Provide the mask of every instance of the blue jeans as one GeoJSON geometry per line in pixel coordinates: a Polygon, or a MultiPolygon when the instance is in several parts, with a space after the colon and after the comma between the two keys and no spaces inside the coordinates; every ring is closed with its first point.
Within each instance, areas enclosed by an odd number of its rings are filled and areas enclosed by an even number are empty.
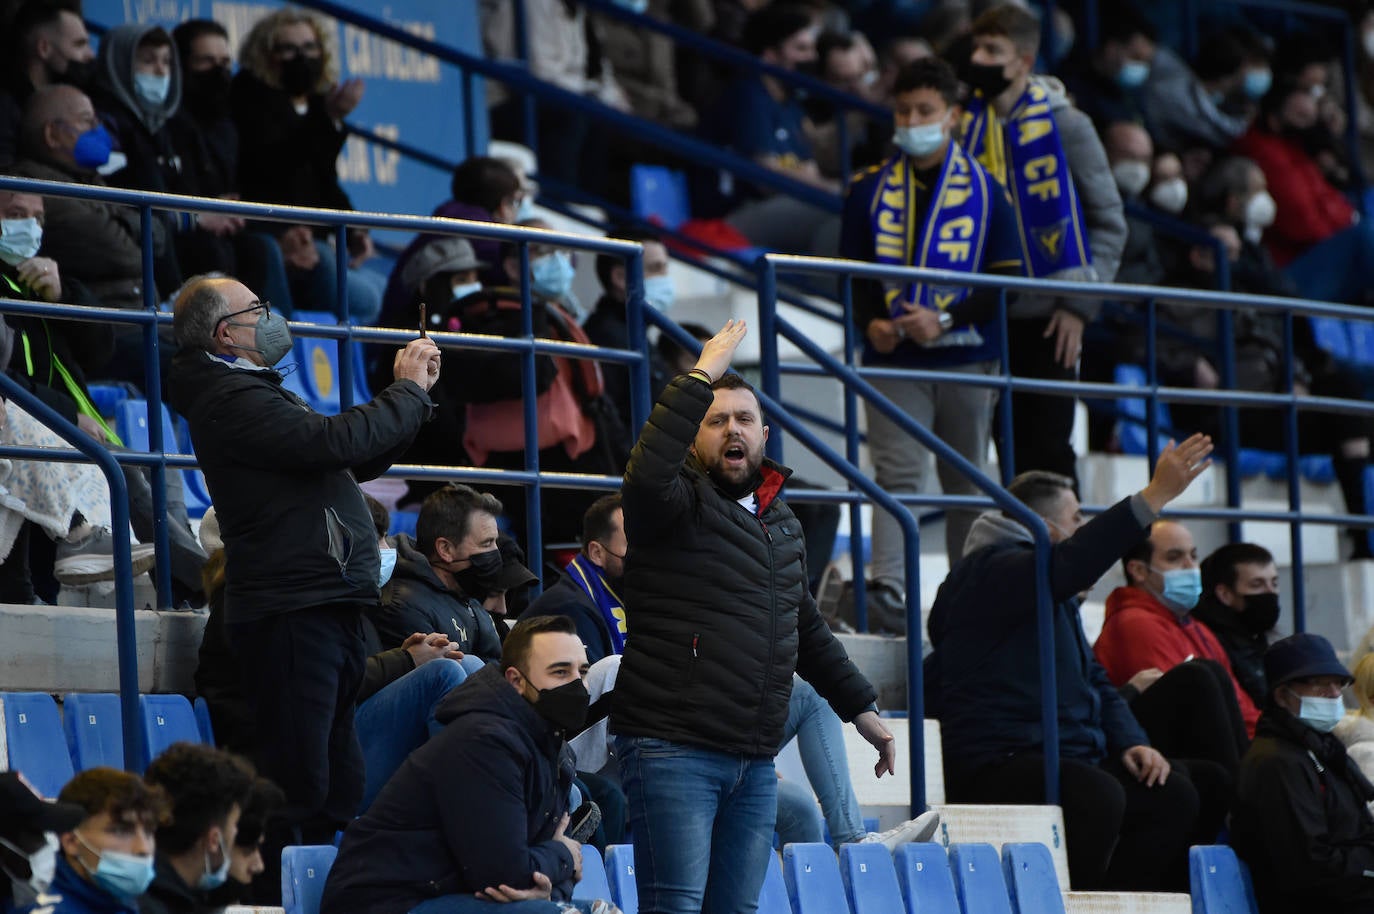
{"type": "Polygon", "coordinates": [[[798,843],[818,843],[824,841],[823,822],[820,809],[811,791],[802,785],[782,778],[777,784],[777,819],[775,829],[781,844],[798,843]]]}
{"type": "Polygon", "coordinates": [[[799,751],[805,772],[823,811],[833,845],[856,842],[866,835],[859,803],[853,788],[847,761],[842,723],[826,701],[805,680],[794,676],[792,693],[784,734],[784,742],[797,738],[799,751]]]}
{"type": "Polygon", "coordinates": [[[438,897],[423,902],[411,910],[409,914],[501,914],[561,914],[566,911],[572,910],[590,914],[591,902],[576,900],[562,904],[549,901],[525,901],[506,903],[497,903],[477,898],[473,895],[452,894],[438,897]]]}
{"type": "Polygon", "coordinates": [[[354,721],[362,748],[366,775],[364,795],[359,812],[365,811],[389,779],[411,753],[443,727],[434,718],[434,708],[449,691],[484,665],[477,657],[465,657],[461,662],[443,658],[432,660],[391,683],[357,706],[354,721]]]}
{"type": "Polygon", "coordinates": [[[1320,301],[1354,304],[1359,304],[1372,285],[1367,266],[1374,261],[1374,224],[1368,221],[1361,222],[1313,246],[1286,267],[1285,271],[1298,287],[1298,292],[1302,297],[1320,301]]]}
{"type": "Polygon", "coordinates": [[[777,780],[772,758],[736,755],[647,737],[618,736],[615,741],[633,840],[640,914],[754,914],[771,852],[777,803],[777,780]]]}

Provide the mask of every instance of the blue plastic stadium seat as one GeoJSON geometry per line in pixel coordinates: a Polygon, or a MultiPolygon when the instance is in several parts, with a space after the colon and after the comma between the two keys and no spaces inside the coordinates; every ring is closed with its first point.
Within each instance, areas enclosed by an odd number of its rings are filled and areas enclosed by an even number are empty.
{"type": "Polygon", "coordinates": [[[118,405],[130,396],[128,389],[124,385],[114,384],[92,384],[87,387],[92,403],[102,417],[110,418],[115,417],[118,405]]]}
{"type": "Polygon", "coordinates": [[[776,854],[770,854],[767,871],[761,891],[756,914],[793,914],[788,896],[779,858],[776,854]]]}
{"type": "Polygon", "coordinates": [[[216,745],[210,711],[207,700],[202,696],[197,696],[193,703],[193,708],[201,741],[208,745],[216,745]]]}
{"type": "Polygon", "coordinates": [[[981,914],[1011,914],[1011,904],[997,851],[992,845],[980,843],[952,844],[949,849],[949,861],[961,908],[965,912],[977,912],[981,914]]]}
{"type": "Polygon", "coordinates": [[[828,845],[820,843],[793,843],[786,846],[783,853],[783,871],[789,899],[794,914],[846,914],[849,908],[835,853],[828,845]]]}
{"type": "Polygon", "coordinates": [[[1367,366],[1374,365],[1374,325],[1364,321],[1346,320],[1346,330],[1350,343],[1350,360],[1357,364],[1367,366]]]}
{"type": "Polygon", "coordinates": [[[905,901],[907,914],[955,914],[960,910],[946,851],[941,845],[927,842],[901,845],[894,854],[898,880],[905,901]]]}
{"type": "Polygon", "coordinates": [[[372,394],[367,381],[367,370],[363,344],[355,341],[351,345],[353,364],[353,406],[368,402],[372,399],[372,394]]]}
{"type": "Polygon", "coordinates": [[[339,323],[337,315],[329,311],[317,310],[298,310],[293,311],[291,319],[294,322],[310,323],[334,326],[339,323]]]}
{"type": "Polygon", "coordinates": [[[191,703],[185,696],[177,694],[140,695],[140,706],[142,730],[141,736],[144,766],[175,742],[203,742],[191,703]]]}
{"type": "Polygon", "coordinates": [[[8,750],[8,759],[0,759],[5,764],[0,769],[21,772],[39,792],[48,798],[55,798],[74,773],[57,704],[48,693],[10,692],[0,694],[0,706],[4,719],[4,733],[8,750]]]}
{"type": "Polygon", "coordinates": [[[582,847],[582,880],[575,886],[573,896],[580,900],[611,900],[611,892],[604,862],[600,853],[594,846],[585,844],[582,847]]]}
{"type": "Polygon", "coordinates": [[[332,339],[296,337],[293,347],[298,368],[296,372],[306,400],[316,412],[327,415],[336,415],[340,410],[338,341],[332,339]]]}
{"type": "Polygon", "coordinates": [[[1002,848],[1002,861],[1006,885],[1009,891],[1012,909],[1015,914],[1064,914],[1065,908],[1052,856],[1045,845],[1038,843],[1007,843],[1002,848]]]}
{"type": "Polygon", "coordinates": [[[1327,454],[1315,454],[1299,457],[1299,469],[1302,477],[1315,484],[1330,484],[1336,481],[1334,466],[1331,456],[1327,454]]]}
{"type": "Polygon", "coordinates": [[[182,469],[183,499],[188,518],[203,518],[212,505],[211,497],[203,473],[198,469],[182,469]]]}
{"type": "Polygon", "coordinates": [[[1258,910],[1248,869],[1237,857],[1230,847],[1219,845],[1200,845],[1190,848],[1190,886],[1194,914],[1254,914],[1258,910]]]}
{"type": "Polygon", "coordinates": [[[658,165],[633,165],[630,174],[631,209],[636,216],[659,225],[667,229],[676,229],[690,218],[690,207],[687,178],[684,172],[658,165]]]}
{"type": "Polygon", "coordinates": [[[1351,345],[1346,321],[1337,318],[1323,317],[1308,317],[1315,343],[1318,347],[1338,358],[1349,358],[1351,354],[1351,345]]]}
{"type": "Polygon", "coordinates": [[[638,897],[635,877],[633,845],[609,845],[606,854],[606,873],[610,886],[612,900],[626,914],[638,914],[638,897]]]}
{"type": "MultiPolygon", "coordinates": [[[[352,341],[349,345],[353,376],[353,405],[368,402],[372,397],[366,378],[367,374],[363,344],[352,341]]],[[[292,321],[334,326],[338,324],[338,316],[326,311],[298,310],[293,313],[292,321]]],[[[337,340],[315,339],[311,343],[325,348],[327,356],[333,360],[333,370],[334,385],[338,385],[341,373],[338,369],[337,356],[337,340]]],[[[301,364],[306,373],[303,377],[303,386],[309,393],[306,398],[312,401],[316,394],[312,391],[310,377],[314,367],[302,355],[301,364]]],[[[338,400],[340,396],[336,390],[331,399],[338,400]]],[[[332,411],[338,412],[337,405],[332,411]]],[[[297,342],[305,342],[300,337],[297,342]]]]}
{"type": "MultiPolygon", "coordinates": [[[[119,403],[115,410],[115,431],[126,447],[136,451],[151,452],[148,410],[147,400],[129,397],[119,403]]],[[[182,475],[184,503],[189,517],[202,517],[210,506],[209,494],[199,470],[184,469],[179,471],[182,475]]],[[[175,453],[183,449],[170,413],[164,403],[162,410],[163,436],[163,449],[167,452],[175,453]]]]}
{"type": "Polygon", "coordinates": [[[286,914],[319,914],[321,900],[327,877],[337,855],[337,848],[331,845],[314,845],[310,846],[289,846],[282,849],[281,884],[282,904],[286,914]]]}
{"type": "Polygon", "coordinates": [[[397,510],[390,513],[390,534],[404,533],[412,537],[415,536],[418,519],[418,512],[397,510]]]}
{"type": "Polygon", "coordinates": [[[72,761],[77,772],[103,766],[123,769],[123,730],[119,695],[110,693],[67,693],[63,701],[63,722],[72,761]]]}
{"type": "MultiPolygon", "coordinates": [[[[1118,423],[1118,436],[1123,452],[1127,454],[1148,454],[1147,401],[1143,396],[1139,398],[1118,395],[1116,402],[1121,419],[1118,423]]],[[[1129,364],[1118,364],[1114,369],[1113,382],[1118,385],[1144,388],[1148,380],[1147,372],[1141,366],[1129,364]]],[[[1163,429],[1172,426],[1168,403],[1160,402],[1158,412],[1158,428],[1163,429]]],[[[1160,450],[1167,445],[1168,435],[1161,431],[1157,439],[1160,450]]]]}
{"type": "Polygon", "coordinates": [[[891,852],[885,845],[878,843],[848,844],[841,847],[839,857],[841,874],[847,897],[853,914],[890,914],[901,910],[903,906],[902,892],[898,882],[891,852]]]}

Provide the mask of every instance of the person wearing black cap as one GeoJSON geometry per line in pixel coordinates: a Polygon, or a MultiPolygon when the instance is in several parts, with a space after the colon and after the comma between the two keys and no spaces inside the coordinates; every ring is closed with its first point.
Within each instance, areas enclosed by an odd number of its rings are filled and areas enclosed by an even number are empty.
{"type": "Polygon", "coordinates": [[[1231,821],[1232,846],[1249,865],[1261,914],[1360,912],[1374,911],[1374,820],[1367,805],[1374,797],[1374,787],[1351,761],[1341,741],[1330,732],[1345,714],[1340,690],[1353,679],[1324,637],[1302,632],[1275,642],[1265,654],[1265,674],[1270,688],[1253,743],[1241,763],[1231,821]]]}
{"type": "Polygon", "coordinates": [[[17,772],[2,772],[0,776],[0,910],[8,910],[11,904],[21,906],[40,901],[45,895],[54,875],[60,834],[74,829],[85,817],[85,810],[78,805],[43,800],[17,772]]]}

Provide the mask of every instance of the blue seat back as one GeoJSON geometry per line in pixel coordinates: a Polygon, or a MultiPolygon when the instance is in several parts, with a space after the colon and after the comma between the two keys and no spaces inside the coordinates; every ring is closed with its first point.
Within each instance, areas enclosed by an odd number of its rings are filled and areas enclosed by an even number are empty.
{"type": "Polygon", "coordinates": [[[640,218],[653,222],[667,229],[676,229],[690,218],[690,201],[687,176],[684,172],[663,166],[651,165],[633,165],[630,174],[631,207],[634,214],[640,218]]]}
{"type": "Polygon", "coordinates": [[[72,761],[77,772],[103,766],[118,768],[124,768],[123,730],[119,695],[111,693],[68,693],[63,700],[63,721],[72,761]]]}
{"type": "Polygon", "coordinates": [[[338,341],[332,339],[296,337],[293,347],[296,359],[300,385],[305,392],[305,398],[315,411],[327,415],[336,415],[340,410],[340,402],[338,341]]]}
{"type": "Polygon", "coordinates": [[[992,845],[980,843],[952,844],[949,849],[949,860],[961,909],[966,914],[1011,914],[1011,906],[997,851],[992,845]]]}
{"type": "Polygon", "coordinates": [[[905,901],[907,914],[958,914],[959,905],[947,854],[943,846],[931,842],[921,843],[910,843],[899,846],[894,856],[898,881],[905,901]]]}
{"type": "Polygon", "coordinates": [[[586,900],[611,900],[612,895],[603,858],[598,850],[593,845],[583,844],[582,849],[582,880],[574,887],[574,897],[586,900]]]}
{"type": "Polygon", "coordinates": [[[794,914],[846,914],[849,908],[835,853],[828,845],[821,843],[793,843],[785,846],[783,854],[783,872],[789,898],[794,914]]]}
{"type": "Polygon", "coordinates": [[[281,884],[282,904],[286,914],[319,914],[321,900],[327,877],[337,855],[337,848],[331,845],[314,845],[310,846],[290,846],[283,848],[281,864],[281,884]]]}
{"type": "Polygon", "coordinates": [[[902,895],[891,853],[885,844],[878,843],[848,844],[841,847],[839,858],[841,874],[847,897],[853,914],[888,914],[902,910],[903,904],[902,895]]]}
{"type": "Polygon", "coordinates": [[[143,767],[175,742],[203,742],[192,705],[186,697],[178,694],[140,695],[140,705],[142,732],[143,767]]]}
{"type": "Polygon", "coordinates": [[[1329,317],[1308,317],[1315,344],[1321,349],[1338,358],[1349,358],[1351,354],[1351,343],[1347,328],[1347,322],[1342,319],[1329,317]]]}
{"type": "Polygon", "coordinates": [[[52,696],[45,693],[10,692],[0,694],[0,706],[4,719],[4,734],[8,751],[8,759],[0,759],[6,765],[1,769],[21,772],[44,797],[55,798],[74,773],[57,705],[52,696]]]}
{"type": "Polygon", "coordinates": [[[1190,886],[1194,914],[1254,914],[1258,910],[1248,870],[1230,847],[1222,845],[1199,845],[1191,848],[1189,853],[1190,873],[1190,886]]]}
{"type": "Polygon", "coordinates": [[[770,854],[767,871],[761,891],[756,914],[793,914],[790,903],[779,857],[775,854],[770,854]]]}
{"type": "Polygon", "coordinates": [[[1047,847],[1039,843],[1007,843],[1002,848],[1002,861],[1005,880],[1014,914],[1065,914],[1065,907],[1053,859],[1047,847]]]}
{"type": "Polygon", "coordinates": [[[193,703],[193,708],[201,741],[208,745],[216,745],[210,711],[207,700],[202,696],[197,696],[193,703]]]}
{"type": "Polygon", "coordinates": [[[626,914],[638,914],[638,897],[635,877],[633,845],[612,845],[607,847],[606,858],[606,874],[609,882],[612,900],[626,914]]]}
{"type": "MultiPolygon", "coordinates": [[[[1129,454],[1148,454],[1147,401],[1143,396],[1139,398],[1120,395],[1116,402],[1122,418],[1118,425],[1118,435],[1123,452],[1129,454]]],[[[1144,367],[1130,364],[1119,364],[1114,369],[1113,380],[1114,384],[1144,388],[1149,380],[1144,367]]],[[[1158,425],[1161,430],[1157,440],[1161,449],[1167,444],[1168,436],[1162,430],[1172,426],[1168,403],[1160,402],[1158,413],[1158,425]]]]}
{"type": "MultiPolygon", "coordinates": [[[[115,408],[115,432],[126,447],[136,451],[151,452],[148,405],[146,400],[130,397],[119,402],[115,408]]],[[[199,470],[184,469],[179,471],[182,475],[185,506],[189,517],[202,517],[210,505],[208,489],[199,470]]],[[[182,451],[184,447],[178,436],[170,413],[164,403],[162,407],[163,445],[164,451],[174,453],[182,451]]]]}
{"type": "Polygon", "coordinates": [[[1346,326],[1347,336],[1350,342],[1350,360],[1360,365],[1369,366],[1374,366],[1374,326],[1364,321],[1346,320],[1346,326]]]}

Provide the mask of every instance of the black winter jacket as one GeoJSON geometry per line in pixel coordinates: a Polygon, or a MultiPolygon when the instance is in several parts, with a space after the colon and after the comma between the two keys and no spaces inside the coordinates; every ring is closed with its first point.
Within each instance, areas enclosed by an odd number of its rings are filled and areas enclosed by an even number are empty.
{"type": "MultiPolygon", "coordinates": [[[[939,718],[946,771],[956,776],[1022,752],[1043,750],[1037,644],[1034,551],[1026,528],[994,512],[982,515],[971,530],[965,554],[940,587],[927,624],[933,651],[926,663],[927,715],[939,718]]],[[[1149,745],[1147,736],[1095,658],[1082,630],[1077,595],[1092,586],[1131,546],[1145,537],[1147,528],[1128,498],[1084,525],[1073,536],[1053,547],[1050,570],[1054,617],[1060,753],[1066,758],[1093,763],[1137,745],[1149,745]]]]}
{"type": "Polygon", "coordinates": [[[1236,611],[1222,604],[1212,594],[1204,593],[1192,613],[1192,617],[1203,622],[1217,637],[1229,659],[1235,679],[1258,707],[1263,708],[1268,699],[1263,659],[1268,643],[1267,633],[1254,633],[1243,625],[1236,611]]]}
{"type": "Polygon", "coordinates": [[[239,369],[201,350],[186,349],[175,356],[167,385],[167,402],[189,421],[193,445],[217,511],[226,552],[225,620],[231,624],[331,603],[376,604],[380,563],[376,534],[357,482],[379,476],[408,445],[431,411],[431,401],[421,388],[409,380],[395,382],[370,401],[331,417],[321,416],[283,387],[277,371],[239,369]]]}
{"type": "Polygon", "coordinates": [[[588,594],[577,583],[571,574],[564,573],[556,582],[531,602],[520,616],[520,620],[546,615],[564,615],[573,619],[586,650],[589,664],[593,664],[614,652],[609,629],[600,609],[588,594]]]}
{"type": "Polygon", "coordinates": [[[451,590],[441,581],[410,535],[398,534],[390,538],[397,551],[397,563],[391,579],[382,590],[380,606],[370,612],[383,648],[396,648],[412,633],[444,633],[459,650],[488,662],[500,659],[501,641],[491,616],[478,601],[460,592],[451,590]]]}
{"type": "Polygon", "coordinates": [[[1249,864],[1261,914],[1336,914],[1374,911],[1374,822],[1365,803],[1374,799],[1374,789],[1351,760],[1337,737],[1314,731],[1285,710],[1270,704],[1259,719],[1254,740],[1241,762],[1231,820],[1231,842],[1239,857],[1249,864]]]}
{"type": "Polygon", "coordinates": [[[138,914],[209,914],[218,907],[211,903],[207,893],[187,884],[176,871],[167,857],[159,852],[155,860],[155,877],[147,891],[137,899],[138,914]]]}
{"type": "Polygon", "coordinates": [[[402,914],[426,899],[453,893],[470,895],[490,886],[530,887],[533,872],[544,872],[553,884],[555,900],[567,899],[572,888],[573,862],[570,852],[552,837],[566,808],[575,765],[566,741],[506,680],[495,664],[474,675],[447,696],[435,711],[445,729],[410,755],[361,818],[349,824],[322,898],[321,914],[402,914]]]}
{"type": "Polygon", "coordinates": [[[850,721],[874,702],[877,694],[824,623],[808,590],[803,538],[799,522],[778,494],[788,471],[767,460],[763,466],[757,517],[718,488],[688,449],[715,396],[708,385],[692,375],[682,375],[668,385],[642,431],[628,464],[622,489],[625,527],[630,545],[623,593],[630,633],[617,684],[610,725],[612,733],[651,737],[751,756],[773,756],[780,749],[794,671],[816,687],[843,720],[850,721]]]}

